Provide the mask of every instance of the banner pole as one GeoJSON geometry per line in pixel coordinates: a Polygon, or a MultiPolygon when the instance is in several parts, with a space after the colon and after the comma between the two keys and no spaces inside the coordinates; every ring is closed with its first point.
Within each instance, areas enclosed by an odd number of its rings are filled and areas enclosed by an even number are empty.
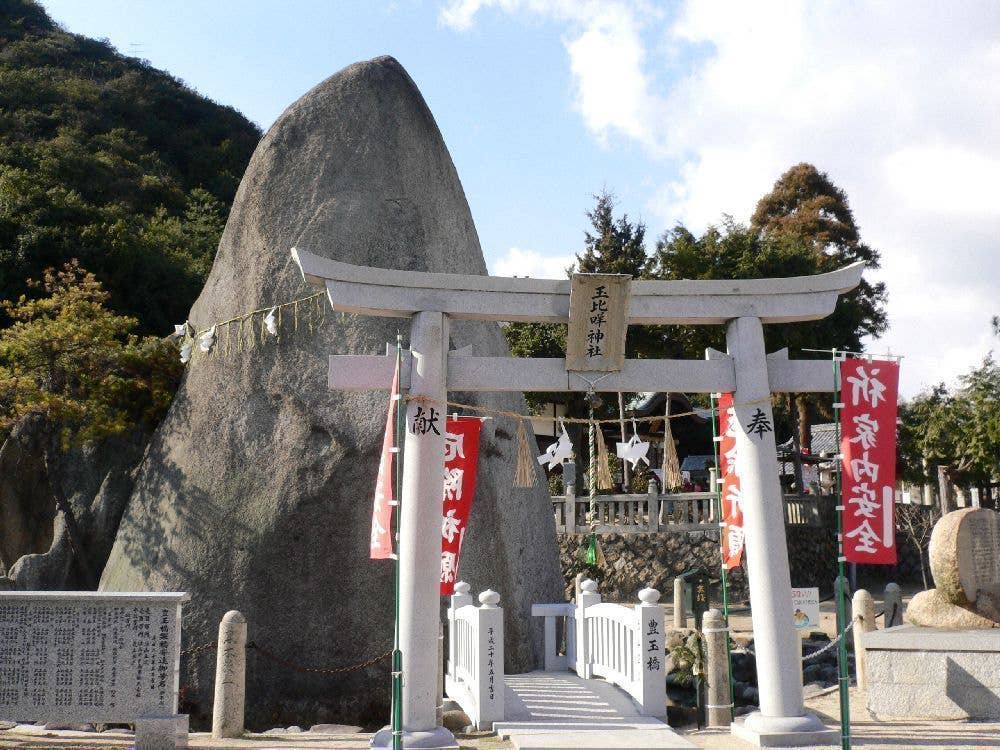
{"type": "MultiPolygon", "coordinates": [[[[402,750],[402,655],[400,647],[400,557],[399,553],[401,489],[403,450],[402,430],[405,420],[405,414],[403,410],[403,399],[401,394],[396,394],[396,433],[394,437],[397,448],[395,470],[395,489],[394,496],[396,503],[394,511],[395,546],[394,617],[394,640],[392,656],[392,687],[391,716],[392,746],[393,750],[402,750]]],[[[397,334],[396,363],[397,373],[401,367],[401,335],[397,334]]]]}
{"type": "Polygon", "coordinates": [[[835,513],[837,521],[837,558],[838,576],[835,584],[837,603],[837,627],[839,643],[838,650],[841,744],[842,750],[851,750],[849,679],[846,644],[845,639],[846,628],[845,575],[845,558],[843,548],[843,502],[841,484],[842,451],[840,425],[840,406],[841,401],[840,372],[837,349],[832,349],[832,359],[834,386],[834,402],[833,406],[837,452],[835,480],[835,495],[837,502],[835,513]]]}
{"type": "MultiPolygon", "coordinates": [[[[724,551],[725,519],[723,514],[722,497],[722,481],[718,434],[721,430],[721,422],[717,431],[717,421],[720,417],[715,394],[711,394],[712,424],[714,458],[716,470],[714,493],[715,493],[716,513],[719,520],[720,538],[720,553],[724,551]]],[[[727,631],[726,645],[728,672],[730,685],[731,715],[733,721],[735,702],[735,687],[732,668],[731,637],[729,630],[729,608],[727,574],[727,562],[722,554],[719,555],[723,558],[721,564],[721,590],[723,606],[723,616],[727,631]]]]}

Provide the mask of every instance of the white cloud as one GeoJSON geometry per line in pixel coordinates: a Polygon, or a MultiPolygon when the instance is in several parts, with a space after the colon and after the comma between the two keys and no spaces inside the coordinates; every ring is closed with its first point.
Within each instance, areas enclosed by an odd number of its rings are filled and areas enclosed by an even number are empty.
{"type": "Polygon", "coordinates": [[[543,255],[536,251],[512,247],[503,255],[499,256],[491,263],[490,275],[511,277],[515,276],[537,278],[566,279],[566,269],[576,261],[575,255],[561,255],[557,256],[543,255]]]}
{"type": "Polygon", "coordinates": [[[487,8],[496,8],[508,14],[528,13],[557,21],[566,25],[567,31],[563,38],[574,82],[574,104],[588,130],[604,144],[615,134],[633,139],[655,152],[660,148],[656,133],[664,111],[665,102],[657,96],[645,71],[646,54],[640,33],[645,23],[662,17],[662,13],[649,3],[605,0],[451,0],[441,10],[439,16],[441,23],[457,31],[466,32],[474,25],[477,14],[487,8]]]}
{"type": "Polygon", "coordinates": [[[888,348],[906,355],[902,375],[904,393],[969,370],[990,348],[989,317],[1000,312],[1000,195],[995,187],[1000,165],[1000,99],[993,94],[1000,89],[1000,4],[985,2],[945,4],[923,0],[905,5],[797,1],[741,3],[687,0],[673,14],[640,2],[543,2],[539,0],[454,0],[442,14],[453,12],[456,28],[470,28],[482,7],[493,6],[509,14],[529,12],[565,25],[563,40],[576,89],[575,105],[588,129],[600,143],[613,148],[615,136],[640,143],[667,179],[649,191],[645,209],[652,222],[667,228],[680,220],[696,231],[727,213],[746,221],[758,200],[785,169],[803,160],[815,164],[847,192],[864,239],[883,253],[879,278],[888,282],[890,331],[872,350],[888,348]]]}

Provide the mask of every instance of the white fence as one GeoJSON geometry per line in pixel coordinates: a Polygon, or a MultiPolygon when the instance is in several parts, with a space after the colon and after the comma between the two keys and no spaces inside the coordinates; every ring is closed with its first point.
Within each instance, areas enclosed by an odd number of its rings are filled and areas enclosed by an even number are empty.
{"type": "Polygon", "coordinates": [[[663,718],[666,714],[664,632],[664,614],[658,603],[660,593],[654,589],[644,589],[639,593],[640,603],[634,607],[601,602],[596,582],[588,579],[580,583],[580,593],[575,604],[533,604],[532,615],[545,617],[545,670],[552,671],[570,668],[583,678],[600,677],[621,687],[636,701],[642,715],[663,718]]]}
{"type": "Polygon", "coordinates": [[[486,590],[479,595],[480,607],[475,607],[468,583],[457,581],[448,614],[448,665],[445,677],[445,687],[448,697],[458,702],[478,730],[492,730],[494,722],[504,719],[504,656],[503,611],[498,605],[500,597],[496,591],[486,590]]]}
{"type": "MultiPolygon", "coordinates": [[[[659,494],[653,483],[650,493],[599,495],[595,498],[597,533],[613,533],[632,534],[674,530],[683,531],[717,529],[716,494],[709,492],[659,494]]],[[[576,497],[571,489],[565,496],[551,496],[557,533],[583,533],[592,530],[587,518],[590,505],[589,497],[576,497]]],[[[820,526],[822,518],[819,503],[825,498],[811,495],[784,495],[786,524],[820,526]]]]}

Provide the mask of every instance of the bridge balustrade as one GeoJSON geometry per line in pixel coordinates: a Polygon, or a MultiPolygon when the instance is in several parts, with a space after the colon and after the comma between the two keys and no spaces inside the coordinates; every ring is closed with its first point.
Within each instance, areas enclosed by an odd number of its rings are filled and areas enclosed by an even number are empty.
{"type": "Polygon", "coordinates": [[[588,579],[581,582],[576,604],[537,604],[532,606],[532,615],[545,617],[545,671],[571,669],[583,678],[601,677],[618,686],[632,697],[643,716],[665,717],[666,700],[665,688],[664,621],[663,611],[658,602],[660,593],[654,589],[644,589],[639,593],[640,603],[634,607],[610,603],[602,603],[596,582],[588,579]]]}
{"type": "Polygon", "coordinates": [[[480,607],[475,606],[467,582],[457,582],[447,614],[448,624],[448,664],[445,676],[445,689],[448,697],[458,702],[478,730],[492,730],[494,722],[504,719],[504,647],[503,610],[499,606],[500,594],[488,589],[479,595],[480,607]]]}

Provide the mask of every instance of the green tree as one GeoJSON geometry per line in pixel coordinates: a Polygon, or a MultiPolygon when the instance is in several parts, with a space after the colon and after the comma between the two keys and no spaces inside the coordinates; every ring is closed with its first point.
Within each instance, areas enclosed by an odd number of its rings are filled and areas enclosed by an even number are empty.
{"type": "MultiPolygon", "coordinates": [[[[816,260],[815,273],[822,273],[862,260],[871,271],[879,268],[880,254],[861,240],[860,231],[849,205],[846,193],[834,184],[826,173],[807,163],[801,163],[792,167],[779,177],[772,190],[759,201],[751,220],[751,228],[761,235],[781,244],[798,245],[811,250],[816,260]]],[[[887,328],[885,284],[862,280],[858,287],[841,297],[833,314],[810,325],[816,348],[835,348],[862,352],[864,336],[879,337],[887,328]]],[[[810,424],[818,402],[813,396],[800,395],[796,400],[799,426],[798,440],[804,449],[810,446],[810,424]]]]}
{"type": "Polygon", "coordinates": [[[207,274],[237,186],[261,131],[236,111],[207,100],[166,73],[151,68],[148,63],[119,54],[105,42],[88,39],[58,28],[35,1],[0,0],[0,299],[14,300],[29,292],[24,281],[75,258],[96,275],[110,295],[108,305],[115,311],[138,318],[140,331],[166,333],[170,324],[184,319],[207,274]]]}
{"type": "MultiPolygon", "coordinates": [[[[17,302],[4,301],[1,306],[14,323],[0,332],[0,430],[8,431],[22,421],[33,423],[44,439],[46,467],[64,455],[70,448],[121,433],[138,425],[151,429],[159,422],[170,403],[182,370],[174,348],[164,340],[152,337],[140,338],[132,333],[137,325],[136,319],[115,314],[107,309],[108,294],[93,275],[72,261],[60,270],[47,269],[42,282],[29,282],[28,287],[41,293],[36,297],[21,296],[17,302]]],[[[72,509],[49,471],[50,484],[58,509],[64,514],[71,541],[87,582],[96,584],[79,541],[78,527],[72,509]]]]}
{"type": "Polygon", "coordinates": [[[585,231],[584,251],[576,256],[576,270],[581,273],[625,274],[637,279],[643,275],[649,263],[645,247],[645,226],[642,222],[636,223],[630,222],[626,213],[616,219],[614,215],[615,201],[613,194],[605,190],[594,196],[596,203],[595,208],[586,214],[590,222],[592,231],[585,231]]]}
{"type": "Polygon", "coordinates": [[[933,481],[936,466],[944,466],[950,481],[963,486],[981,486],[995,480],[1000,474],[1000,366],[990,354],[981,364],[959,379],[959,386],[951,391],[942,383],[900,407],[899,446],[900,462],[904,477],[921,482],[933,481]]]}

